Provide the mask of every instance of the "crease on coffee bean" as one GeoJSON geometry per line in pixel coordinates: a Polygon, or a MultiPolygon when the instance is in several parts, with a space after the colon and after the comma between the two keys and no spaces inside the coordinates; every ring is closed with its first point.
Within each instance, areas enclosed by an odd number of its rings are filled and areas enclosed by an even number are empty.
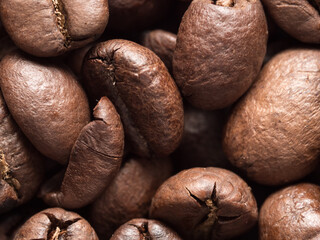
{"type": "Polygon", "coordinates": [[[122,156],[115,156],[109,155],[105,153],[100,152],[94,149],[84,142],[83,141],[79,141],[79,143],[83,144],[88,150],[96,154],[100,155],[104,157],[118,159],[122,158],[122,156]]]}
{"type": "Polygon", "coordinates": [[[61,0],[52,0],[52,2],[54,9],[54,13],[56,17],[56,22],[59,30],[64,37],[64,47],[69,48],[72,41],[72,39],[68,31],[66,24],[67,16],[63,6],[63,4],[61,0]]]}
{"type": "Polygon", "coordinates": [[[142,226],[138,226],[134,224],[127,224],[134,227],[138,229],[140,237],[140,240],[151,240],[152,238],[149,232],[148,226],[148,222],[144,222],[140,225],[142,226]]]}
{"type": "Polygon", "coordinates": [[[235,4],[235,0],[212,0],[212,3],[218,6],[227,7],[233,7],[235,4]]]}
{"type": "Polygon", "coordinates": [[[115,67],[112,70],[112,75],[108,75],[112,78],[111,82],[112,80],[113,91],[109,91],[112,95],[113,96],[108,96],[112,101],[116,108],[120,114],[120,116],[126,113],[126,118],[121,117],[121,120],[123,123],[125,130],[128,130],[128,125],[130,125],[132,129],[134,129],[135,132],[137,137],[138,138],[143,142],[143,146],[145,146],[149,156],[151,156],[152,152],[147,140],[146,140],[144,136],[139,129],[134,123],[132,119],[131,113],[122,99],[116,86],[116,82],[121,82],[119,80],[115,81],[116,77],[115,71],[117,69],[114,63],[114,54],[121,48],[116,48],[112,53],[112,55],[108,57],[108,59],[105,57],[98,56],[90,58],[87,60],[92,60],[100,62],[101,64],[109,66],[110,64],[115,67]]]}
{"type": "Polygon", "coordinates": [[[80,218],[76,218],[71,220],[63,221],[56,218],[53,214],[49,213],[44,213],[48,218],[50,222],[50,225],[47,234],[47,239],[50,240],[58,240],[60,237],[62,235],[66,233],[67,233],[67,228],[73,224],[82,219],[80,218]]]}
{"type": "Polygon", "coordinates": [[[0,149],[0,162],[1,178],[11,186],[15,192],[18,198],[20,198],[19,190],[21,186],[18,180],[12,176],[12,174],[8,164],[5,159],[5,155],[3,151],[3,150],[0,149]]]}

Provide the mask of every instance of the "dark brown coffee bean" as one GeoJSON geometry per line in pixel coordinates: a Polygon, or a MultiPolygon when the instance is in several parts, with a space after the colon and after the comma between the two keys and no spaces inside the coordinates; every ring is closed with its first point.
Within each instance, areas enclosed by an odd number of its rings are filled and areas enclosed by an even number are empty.
{"type": "Polygon", "coordinates": [[[120,170],[120,171],[112,183],[98,199],[93,204],[90,211],[90,221],[101,238],[109,239],[114,231],[121,225],[134,218],[147,217],[152,198],[156,191],[163,181],[170,177],[172,170],[171,162],[167,159],[152,159],[131,158],[120,170]]]}
{"type": "Polygon", "coordinates": [[[172,156],[175,164],[180,170],[195,167],[216,167],[229,168],[231,165],[224,153],[222,149],[222,132],[225,121],[225,113],[222,111],[213,111],[211,112],[197,109],[189,105],[185,105],[184,112],[184,131],[182,141],[181,143],[172,156]]]}
{"type": "Polygon", "coordinates": [[[82,47],[98,38],[103,32],[107,24],[109,15],[107,0],[98,0],[76,1],[56,0],[44,1],[40,2],[36,0],[21,1],[19,0],[1,0],[0,7],[1,20],[7,32],[18,47],[32,55],[43,57],[47,57],[60,55],[70,50],[82,47]]]}
{"type": "Polygon", "coordinates": [[[162,223],[158,221],[149,219],[137,218],[130,221],[122,225],[113,235],[109,240],[147,240],[151,239],[158,240],[181,240],[181,238],[171,229],[162,223]]]}
{"type": "Polygon", "coordinates": [[[315,240],[320,238],[320,187],[314,184],[302,183],[300,184],[291,186],[281,190],[269,196],[262,206],[259,218],[259,224],[260,240],[274,240],[309,239],[315,240]]]}
{"type": "Polygon", "coordinates": [[[141,156],[147,156],[153,153],[163,156],[168,155],[174,151],[180,142],[183,130],[183,109],[181,96],[174,82],[163,63],[152,51],[133,42],[125,40],[112,40],[100,43],[91,49],[87,55],[83,65],[83,71],[88,92],[89,92],[93,99],[98,99],[102,96],[106,95],[115,104],[123,122],[127,138],[130,143],[133,152],[141,156]]]}
{"type": "Polygon", "coordinates": [[[72,148],[81,130],[90,120],[88,101],[85,93],[70,70],[63,65],[53,61],[35,58],[32,58],[20,52],[12,52],[4,57],[0,64],[0,84],[5,100],[12,115],[17,123],[24,133],[38,150],[44,155],[52,159],[65,164],[69,157],[72,148]]]}
{"type": "Polygon", "coordinates": [[[16,47],[10,38],[6,35],[6,36],[0,38],[0,60],[7,54],[11,51],[15,49],[16,49],[16,47]]]}
{"type": "Polygon", "coordinates": [[[43,168],[40,154],[37,152],[25,137],[14,121],[7,108],[1,93],[0,91],[0,172],[0,213],[8,211],[17,206],[31,199],[35,194],[41,182],[43,175],[43,168]]]}
{"type": "Polygon", "coordinates": [[[154,30],[152,31],[146,32],[143,37],[143,45],[151,50],[157,54],[164,63],[170,72],[172,72],[172,62],[173,54],[176,44],[176,34],[162,30],[154,30]]]}
{"type": "Polygon", "coordinates": [[[61,186],[60,191],[46,193],[43,197],[45,202],[52,206],[57,206],[71,209],[83,207],[90,203],[102,193],[105,187],[109,185],[119,170],[122,160],[124,145],[124,132],[120,118],[113,105],[108,98],[103,97],[98,103],[94,110],[94,114],[95,120],[86,125],[80,133],[75,143],[71,153],[69,163],[61,186]]]}
{"type": "Polygon", "coordinates": [[[174,52],[173,63],[173,69],[174,77],[185,98],[193,105],[197,107],[209,110],[223,108],[235,102],[250,86],[259,73],[266,51],[267,37],[268,35],[265,15],[261,4],[259,0],[252,1],[242,0],[215,1],[207,0],[194,0],[184,15],[180,25],[177,37],[177,45],[174,52]]]}
{"type": "Polygon", "coordinates": [[[124,32],[140,30],[144,29],[152,25],[160,20],[165,17],[171,5],[171,1],[169,0],[109,0],[110,14],[111,12],[108,28],[120,32],[124,32]]]}
{"type": "Polygon", "coordinates": [[[38,239],[51,240],[58,240],[62,239],[71,240],[99,240],[94,230],[86,220],[79,215],[73,212],[69,212],[64,210],[60,208],[51,208],[42,211],[36,214],[29,219],[19,230],[15,235],[14,240],[38,239]]]}
{"type": "Polygon", "coordinates": [[[234,237],[249,230],[256,222],[258,217],[257,204],[249,186],[237,175],[230,171],[220,168],[211,168],[194,168],[182,171],[165,181],[160,187],[154,197],[150,209],[150,217],[154,219],[158,219],[171,226],[186,239],[221,239],[234,237]]]}
{"type": "Polygon", "coordinates": [[[320,112],[319,108],[320,96],[319,82],[320,74],[320,50],[295,49],[286,51],[277,55],[265,65],[257,81],[244,98],[236,106],[227,124],[224,139],[224,147],[228,157],[232,164],[246,172],[249,178],[261,184],[272,185],[282,184],[302,178],[314,169],[320,152],[319,146],[320,142],[320,112]]]}
{"type": "Polygon", "coordinates": [[[87,45],[84,47],[83,48],[72,51],[67,57],[67,64],[78,77],[82,77],[81,68],[82,70],[83,61],[87,53],[91,48],[94,44],[93,43],[88,45],[87,45]]]}
{"type": "Polygon", "coordinates": [[[310,43],[320,43],[320,0],[293,0],[289,1],[281,0],[262,0],[267,9],[271,16],[278,25],[289,34],[295,38],[303,42],[310,43]]]}

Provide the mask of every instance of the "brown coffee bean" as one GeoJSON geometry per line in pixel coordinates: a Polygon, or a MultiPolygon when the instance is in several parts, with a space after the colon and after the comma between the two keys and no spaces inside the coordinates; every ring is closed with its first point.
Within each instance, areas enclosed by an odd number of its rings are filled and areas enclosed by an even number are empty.
{"type": "Polygon", "coordinates": [[[191,4],[182,19],[177,37],[177,43],[173,59],[173,69],[174,77],[184,97],[193,105],[199,108],[211,110],[223,108],[235,102],[250,86],[259,73],[266,51],[267,38],[268,34],[265,15],[261,4],[259,0],[252,1],[242,0],[215,1],[207,0],[195,0],[191,4]]]}
{"type": "Polygon", "coordinates": [[[139,219],[134,219],[122,225],[113,235],[109,240],[122,240],[126,239],[135,240],[146,240],[150,239],[159,240],[181,240],[181,238],[171,229],[162,223],[158,221],[154,220],[138,218],[139,219]]]}
{"type": "Polygon", "coordinates": [[[81,130],[90,120],[88,101],[85,93],[70,70],[65,67],[65,66],[47,59],[32,58],[20,52],[12,52],[4,57],[0,64],[0,84],[5,100],[12,115],[17,123],[24,133],[38,150],[44,155],[52,159],[65,164],[69,157],[72,148],[81,130]]]}
{"type": "Polygon", "coordinates": [[[37,152],[25,137],[14,121],[7,108],[1,93],[0,91],[0,172],[0,213],[8,211],[17,206],[29,201],[36,193],[43,177],[43,167],[40,154],[37,152]]]}
{"type": "Polygon", "coordinates": [[[146,32],[143,37],[142,44],[144,46],[148,48],[157,54],[164,63],[170,72],[172,72],[172,62],[173,54],[176,44],[176,34],[162,30],[154,30],[152,31],[146,32]]]}
{"type": "Polygon", "coordinates": [[[76,1],[56,0],[44,1],[40,2],[36,0],[21,1],[19,0],[1,0],[0,5],[0,10],[1,20],[7,32],[18,47],[32,55],[43,57],[48,57],[60,55],[73,49],[82,47],[98,38],[103,32],[107,24],[109,15],[107,0],[98,0],[76,1]]]}
{"type": "Polygon", "coordinates": [[[249,186],[237,175],[230,171],[220,168],[208,167],[210,168],[194,168],[182,171],[165,181],[160,187],[154,197],[150,209],[150,217],[154,219],[158,219],[172,226],[185,239],[222,239],[234,237],[243,233],[250,229],[256,222],[258,217],[257,204],[249,186]]]}
{"type": "Polygon", "coordinates": [[[87,53],[91,48],[94,44],[93,43],[88,45],[87,45],[84,47],[83,48],[72,51],[67,57],[67,64],[77,76],[81,79],[82,75],[81,71],[83,63],[84,58],[87,53]]]}
{"type": "Polygon", "coordinates": [[[320,51],[308,49],[293,49],[281,53],[277,55],[265,65],[257,81],[244,98],[236,106],[227,124],[224,139],[224,147],[228,157],[232,164],[246,172],[249,178],[261,184],[272,185],[278,185],[297,180],[305,176],[315,168],[320,151],[319,147],[320,141],[320,128],[318,123],[320,119],[319,103],[320,51]]]}
{"type": "Polygon", "coordinates": [[[71,153],[69,162],[61,187],[59,191],[46,193],[43,197],[44,201],[51,206],[57,206],[71,209],[83,207],[95,200],[112,181],[120,168],[123,154],[124,144],[124,132],[120,118],[113,105],[108,98],[103,97],[98,103],[94,110],[94,114],[95,120],[86,125],[80,133],[75,143],[71,153]]]}
{"type": "Polygon", "coordinates": [[[111,14],[110,19],[108,26],[112,30],[120,32],[132,32],[137,30],[141,30],[152,25],[160,20],[165,16],[169,9],[171,5],[171,1],[169,0],[113,0],[108,0],[111,14]]]}
{"type": "Polygon", "coordinates": [[[60,208],[51,208],[42,211],[36,214],[29,219],[19,230],[15,235],[14,240],[38,239],[53,240],[63,239],[74,240],[99,240],[94,230],[86,220],[79,215],[73,212],[69,212],[64,210],[60,208]]]}
{"type": "Polygon", "coordinates": [[[98,99],[102,96],[106,95],[115,104],[123,122],[127,138],[133,152],[141,156],[148,156],[154,153],[161,156],[166,156],[173,152],[180,142],[183,130],[183,109],[181,96],[175,84],[162,61],[150,50],[135,43],[125,40],[112,40],[100,43],[91,49],[87,55],[83,65],[83,71],[88,92],[92,99],[98,99]]]}
{"type": "Polygon", "coordinates": [[[316,240],[320,238],[320,187],[314,184],[302,183],[288,187],[287,187],[269,196],[262,206],[259,218],[259,225],[260,239],[263,240],[310,239],[316,240]]]}
{"type": "Polygon", "coordinates": [[[206,111],[198,109],[186,104],[184,110],[184,131],[181,143],[172,156],[175,164],[180,170],[195,167],[215,167],[230,168],[231,164],[229,162],[222,149],[222,132],[225,121],[225,113],[222,111],[206,111]]]}
{"type": "Polygon", "coordinates": [[[310,43],[320,43],[320,0],[293,0],[289,1],[279,0],[262,0],[267,9],[271,16],[278,25],[289,34],[295,38],[303,42],[310,43]]]}
{"type": "Polygon", "coordinates": [[[152,198],[156,191],[163,181],[170,177],[172,170],[171,162],[167,159],[153,159],[131,158],[124,165],[112,183],[104,192],[93,204],[90,210],[90,221],[101,238],[109,239],[114,231],[121,225],[134,218],[147,217],[152,198]]]}

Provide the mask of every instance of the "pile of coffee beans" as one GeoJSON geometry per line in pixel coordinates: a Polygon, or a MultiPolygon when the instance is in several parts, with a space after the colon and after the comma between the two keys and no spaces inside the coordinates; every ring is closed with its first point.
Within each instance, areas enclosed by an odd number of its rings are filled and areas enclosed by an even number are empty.
{"type": "Polygon", "coordinates": [[[96,240],[100,239],[125,240],[206,240],[223,239],[246,240],[320,240],[320,0],[47,0],[0,0],[0,240],[96,240]]]}

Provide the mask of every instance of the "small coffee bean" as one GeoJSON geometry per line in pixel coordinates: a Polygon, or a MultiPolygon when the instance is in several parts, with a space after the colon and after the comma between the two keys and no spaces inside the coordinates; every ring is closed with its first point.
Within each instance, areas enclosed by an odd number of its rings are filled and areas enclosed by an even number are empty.
{"type": "Polygon", "coordinates": [[[1,60],[0,67],[0,86],[2,90],[4,98],[13,117],[23,132],[36,148],[44,155],[63,164],[67,163],[72,148],[81,130],[90,121],[90,115],[87,97],[84,91],[70,70],[63,65],[53,60],[47,59],[32,58],[21,52],[16,51],[7,55],[1,60]]]}
{"type": "Polygon", "coordinates": [[[154,220],[138,218],[139,219],[134,219],[122,225],[112,236],[109,240],[122,240],[126,239],[135,240],[146,240],[150,239],[159,240],[181,240],[181,238],[172,230],[161,222],[154,220]]]}
{"type": "Polygon", "coordinates": [[[259,219],[259,224],[260,240],[280,240],[303,239],[311,239],[315,240],[320,238],[320,187],[316,185],[307,183],[299,184],[287,187],[274,193],[266,199],[261,208],[259,219]]]}
{"type": "Polygon", "coordinates": [[[147,217],[152,198],[158,188],[167,178],[171,176],[172,169],[171,162],[167,159],[154,159],[130,158],[120,170],[112,183],[96,201],[92,205],[90,212],[90,221],[100,237],[102,238],[109,239],[114,231],[121,225],[134,218],[147,217]]]}
{"type": "Polygon", "coordinates": [[[12,240],[40,239],[53,240],[63,239],[74,240],[99,240],[94,230],[86,220],[79,215],[73,212],[69,212],[64,210],[60,208],[49,208],[51,209],[46,209],[32,216],[18,231],[12,240]]]}
{"type": "Polygon", "coordinates": [[[173,53],[176,46],[176,34],[162,30],[154,30],[144,33],[144,34],[142,42],[142,45],[148,48],[158,55],[160,58],[164,63],[170,72],[172,72],[172,65],[173,53]]]}
{"type": "Polygon", "coordinates": [[[81,131],[75,143],[71,153],[69,163],[61,186],[60,191],[47,193],[42,197],[46,203],[51,206],[57,206],[71,209],[83,207],[95,200],[112,181],[120,168],[123,154],[124,144],[124,134],[122,125],[120,118],[111,102],[104,96],[98,103],[94,110],[94,114],[95,120],[86,125],[81,131]]]}
{"type": "Polygon", "coordinates": [[[107,96],[115,105],[121,117],[125,130],[127,139],[132,152],[141,156],[149,156],[153,154],[162,156],[166,156],[173,152],[179,144],[182,136],[183,128],[183,108],[181,96],[174,82],[162,61],[150,50],[133,42],[125,40],[111,40],[109,41],[100,43],[91,49],[87,55],[83,65],[84,83],[92,99],[98,99],[102,96],[107,96]]]}
{"type": "Polygon", "coordinates": [[[267,38],[268,34],[266,20],[262,5],[259,0],[250,1],[246,0],[219,0],[215,1],[209,0],[194,0],[185,13],[181,22],[177,36],[177,44],[174,52],[173,63],[173,68],[174,78],[183,95],[190,103],[196,107],[208,110],[220,109],[229,106],[245,93],[259,73],[266,51],[267,38]]]}
{"type": "Polygon", "coordinates": [[[1,20],[7,32],[18,47],[30,54],[41,57],[48,57],[57,56],[73,49],[80,48],[97,39],[103,32],[107,24],[109,15],[107,0],[95,0],[77,1],[55,0],[44,1],[30,0],[23,1],[17,0],[1,0],[0,5],[0,12],[1,20]]]}
{"type": "Polygon", "coordinates": [[[212,239],[222,239],[234,237],[243,233],[250,229],[257,222],[258,214],[256,201],[251,192],[251,188],[237,175],[230,171],[220,168],[207,167],[209,168],[194,168],[182,171],[165,181],[159,188],[153,198],[149,214],[152,219],[157,219],[172,226],[184,239],[197,239],[201,240],[212,239]]]}
{"type": "Polygon", "coordinates": [[[0,91],[0,172],[0,213],[6,212],[30,200],[36,193],[43,177],[43,166],[41,156],[25,137],[14,121],[7,108],[1,93],[0,91]]]}
{"type": "Polygon", "coordinates": [[[293,37],[303,42],[310,43],[320,43],[320,0],[293,0],[289,1],[279,0],[262,0],[268,11],[275,22],[284,30],[293,37]]]}
{"type": "Polygon", "coordinates": [[[249,178],[261,184],[272,185],[277,185],[295,181],[309,174],[316,166],[320,152],[319,146],[320,142],[320,127],[318,123],[320,119],[319,101],[320,91],[319,87],[320,69],[320,51],[308,49],[291,49],[277,55],[266,64],[256,82],[245,97],[236,105],[227,124],[224,139],[224,149],[231,163],[245,172],[249,178]]]}

